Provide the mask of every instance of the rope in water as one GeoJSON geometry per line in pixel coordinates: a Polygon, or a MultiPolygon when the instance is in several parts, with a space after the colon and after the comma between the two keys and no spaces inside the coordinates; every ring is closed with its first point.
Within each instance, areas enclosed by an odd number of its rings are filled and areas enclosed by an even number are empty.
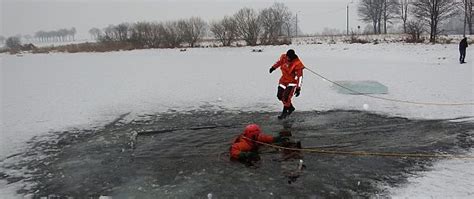
{"type": "Polygon", "coordinates": [[[351,92],[355,94],[362,95],[368,97],[377,99],[382,100],[395,102],[422,105],[426,105],[447,106],[474,106],[474,102],[453,103],[446,103],[426,102],[419,102],[406,100],[402,100],[377,96],[372,95],[360,92],[347,87],[342,85],[327,78],[322,75],[319,74],[307,67],[305,67],[305,69],[316,75],[321,78],[342,88],[351,92]]]}
{"type": "Polygon", "coordinates": [[[326,154],[342,155],[363,156],[379,156],[386,157],[421,158],[436,158],[459,159],[474,159],[474,156],[462,155],[435,154],[419,153],[407,153],[385,152],[378,152],[356,151],[348,151],[328,150],[312,148],[293,148],[285,147],[253,140],[244,136],[242,137],[246,139],[262,145],[277,149],[296,151],[307,152],[326,154]]]}

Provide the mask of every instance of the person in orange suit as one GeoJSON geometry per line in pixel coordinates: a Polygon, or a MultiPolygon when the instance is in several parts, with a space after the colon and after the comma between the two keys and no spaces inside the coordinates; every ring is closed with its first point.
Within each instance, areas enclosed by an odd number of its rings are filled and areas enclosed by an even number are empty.
{"type": "Polygon", "coordinates": [[[255,141],[266,143],[279,143],[284,141],[288,139],[287,137],[278,136],[274,136],[263,134],[261,128],[256,124],[250,124],[245,127],[244,132],[237,137],[230,148],[230,156],[232,160],[237,160],[243,162],[248,162],[257,161],[260,159],[258,153],[258,149],[261,144],[260,144],[255,141]]]}
{"type": "Polygon", "coordinates": [[[282,75],[280,79],[277,93],[277,97],[283,104],[283,110],[280,116],[278,116],[278,119],[283,119],[290,115],[295,109],[292,103],[292,97],[294,94],[297,98],[300,94],[301,90],[301,86],[304,66],[302,62],[296,54],[294,50],[290,48],[286,53],[281,55],[278,61],[270,67],[269,72],[271,73],[278,68],[280,68],[282,72],[282,75]]]}

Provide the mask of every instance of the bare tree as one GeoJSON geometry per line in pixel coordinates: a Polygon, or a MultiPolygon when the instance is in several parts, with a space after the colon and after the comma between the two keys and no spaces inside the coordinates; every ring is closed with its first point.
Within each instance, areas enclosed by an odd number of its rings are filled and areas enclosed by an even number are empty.
{"type": "Polygon", "coordinates": [[[286,36],[291,37],[294,35],[296,28],[296,20],[297,20],[293,14],[292,13],[288,13],[290,14],[284,17],[284,23],[282,28],[283,30],[286,34],[286,36]]]}
{"type": "Polygon", "coordinates": [[[130,41],[134,44],[139,46],[140,47],[144,47],[148,46],[149,36],[151,33],[151,24],[147,22],[138,22],[130,26],[130,41]]]}
{"type": "Polygon", "coordinates": [[[77,32],[77,31],[75,27],[72,27],[72,28],[68,30],[68,35],[71,36],[73,41],[75,41],[75,35],[77,32]]]}
{"type": "Polygon", "coordinates": [[[61,29],[57,31],[52,31],[51,34],[55,36],[54,37],[58,40],[56,41],[65,41],[67,38],[69,34],[69,30],[65,29],[61,29]]]}
{"type": "Polygon", "coordinates": [[[34,36],[39,42],[44,42],[45,32],[43,31],[37,31],[34,36]]]}
{"type": "Polygon", "coordinates": [[[423,24],[419,21],[408,21],[406,25],[406,30],[410,37],[407,41],[409,42],[418,43],[424,41],[421,39],[421,35],[423,32],[423,24]]]}
{"type": "Polygon", "coordinates": [[[4,36],[0,36],[0,43],[4,44],[3,43],[5,42],[5,37],[4,36]]]}
{"type": "Polygon", "coordinates": [[[163,27],[164,31],[163,37],[165,45],[165,46],[170,48],[179,47],[183,40],[182,38],[182,34],[180,32],[179,25],[177,21],[169,21],[171,22],[166,22],[163,27]]]}
{"type": "Polygon", "coordinates": [[[396,13],[398,14],[398,18],[402,21],[403,25],[403,32],[406,33],[407,33],[407,26],[406,28],[408,18],[409,8],[408,10],[410,3],[411,5],[411,0],[399,0],[398,4],[398,10],[396,13]]]}
{"type": "Polygon", "coordinates": [[[116,26],[115,25],[114,31],[115,31],[119,41],[126,41],[128,38],[129,29],[129,25],[126,23],[122,23],[116,26]]]}
{"type": "Polygon", "coordinates": [[[398,12],[397,7],[398,3],[397,0],[381,0],[382,4],[382,18],[384,26],[384,34],[387,34],[387,24],[391,24],[392,22],[390,21],[396,17],[397,10],[398,12]]]}
{"type": "Polygon", "coordinates": [[[7,48],[13,50],[17,50],[21,49],[22,45],[21,46],[21,41],[19,37],[10,37],[6,39],[6,43],[5,44],[7,48]]]}
{"type": "Polygon", "coordinates": [[[397,0],[361,0],[358,7],[358,14],[362,21],[372,23],[373,29],[374,34],[378,34],[382,33],[382,24],[383,26],[383,31],[386,35],[387,31],[387,24],[393,23],[390,21],[395,18],[397,11],[397,7],[398,3],[397,0]]]}
{"type": "MultiPolygon", "coordinates": [[[[280,35],[282,35],[282,28],[284,23],[285,25],[285,20],[291,19],[291,14],[288,8],[284,4],[280,3],[274,3],[271,7],[261,10],[259,17],[260,22],[262,29],[261,42],[264,44],[276,44],[280,35]]],[[[286,23],[290,23],[288,20],[286,23]]]]}
{"type": "Polygon", "coordinates": [[[386,0],[361,0],[358,7],[358,14],[362,21],[370,23],[372,23],[373,31],[374,34],[381,33],[380,22],[381,24],[383,9],[383,4],[382,2],[386,0]]]}
{"type": "Polygon", "coordinates": [[[151,47],[156,48],[160,47],[161,44],[163,40],[162,38],[164,33],[164,30],[162,24],[156,23],[143,22],[139,22],[134,24],[130,27],[130,39],[129,39],[132,43],[138,47],[145,48],[151,47]]]}
{"type": "Polygon", "coordinates": [[[232,42],[236,40],[237,35],[237,31],[236,22],[232,17],[225,16],[221,21],[211,23],[210,30],[214,35],[222,44],[224,46],[229,46],[233,43],[232,42]]]}
{"type": "Polygon", "coordinates": [[[180,30],[180,34],[181,34],[183,38],[182,39],[186,42],[192,47],[194,47],[197,42],[202,39],[206,31],[206,27],[207,25],[205,21],[198,17],[192,17],[192,18],[185,20],[179,20],[178,25],[180,30]]]}
{"type": "Polygon", "coordinates": [[[96,28],[91,28],[89,31],[90,36],[91,34],[91,38],[96,40],[99,39],[102,33],[102,31],[100,29],[96,28]]]}
{"type": "Polygon", "coordinates": [[[166,32],[166,31],[162,23],[152,23],[149,37],[150,38],[149,45],[156,48],[161,47],[165,40],[164,41],[164,36],[166,32]]]}
{"type": "Polygon", "coordinates": [[[473,25],[472,21],[473,13],[473,8],[474,10],[473,4],[473,0],[462,0],[462,8],[464,15],[464,29],[463,36],[465,36],[466,32],[466,27],[469,31],[469,34],[472,35],[473,33],[472,25],[473,25]]]}
{"type": "Polygon", "coordinates": [[[413,2],[414,10],[414,16],[421,20],[430,27],[430,42],[435,43],[438,35],[442,30],[439,29],[441,23],[453,16],[457,14],[457,4],[459,3],[454,0],[416,0],[413,2]]]}
{"type": "Polygon", "coordinates": [[[115,31],[113,30],[115,30],[115,26],[114,25],[110,25],[106,27],[105,26],[103,33],[104,31],[104,35],[99,38],[100,41],[115,41],[116,39],[115,31]]]}
{"type": "Polygon", "coordinates": [[[258,18],[258,16],[255,10],[248,8],[241,8],[234,16],[235,21],[236,19],[237,28],[239,37],[243,39],[249,45],[253,46],[257,45],[258,37],[260,33],[260,26],[258,18]]]}

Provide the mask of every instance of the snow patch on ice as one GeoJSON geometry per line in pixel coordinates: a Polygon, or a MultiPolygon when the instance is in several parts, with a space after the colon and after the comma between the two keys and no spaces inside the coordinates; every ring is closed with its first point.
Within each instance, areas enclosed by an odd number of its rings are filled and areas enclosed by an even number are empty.
{"type": "MultiPolygon", "coordinates": [[[[474,198],[474,183],[473,179],[474,173],[474,161],[471,159],[455,159],[451,160],[442,160],[435,163],[432,170],[430,171],[419,173],[414,175],[408,179],[408,183],[396,188],[390,188],[390,192],[392,193],[392,198],[398,199],[413,198],[474,198]]],[[[474,157],[474,151],[467,154],[474,157]]]]}

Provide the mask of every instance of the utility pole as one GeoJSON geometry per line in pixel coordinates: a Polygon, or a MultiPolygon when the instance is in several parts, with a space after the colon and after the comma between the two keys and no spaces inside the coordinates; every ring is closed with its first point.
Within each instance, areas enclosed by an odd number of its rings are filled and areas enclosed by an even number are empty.
{"type": "Polygon", "coordinates": [[[349,35],[349,4],[353,3],[353,0],[351,2],[347,3],[346,10],[346,35],[349,35]]]}
{"type": "Polygon", "coordinates": [[[346,27],[347,25],[346,30],[346,35],[349,35],[349,4],[347,4],[346,12],[347,10],[346,19],[347,17],[346,22],[346,27]]]}
{"type": "Polygon", "coordinates": [[[296,32],[295,37],[298,37],[298,12],[296,12],[296,32]]]}

